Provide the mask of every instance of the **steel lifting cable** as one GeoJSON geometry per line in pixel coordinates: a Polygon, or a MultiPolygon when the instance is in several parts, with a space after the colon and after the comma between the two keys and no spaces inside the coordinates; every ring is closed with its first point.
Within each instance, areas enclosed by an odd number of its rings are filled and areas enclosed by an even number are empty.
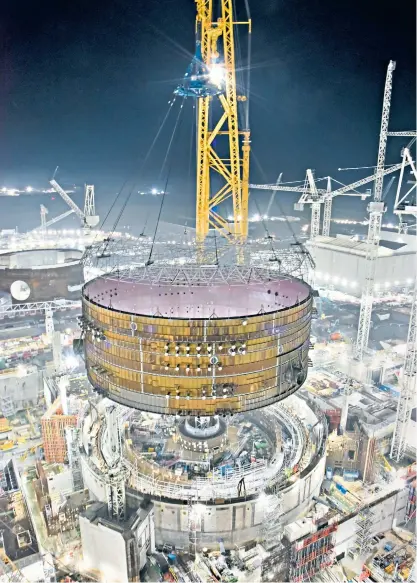
{"type": "MultiPolygon", "coordinates": [[[[141,174],[147,162],[152,151],[169,115],[169,113],[174,103],[176,98],[174,96],[173,101],[169,102],[169,107],[164,119],[144,159],[142,163],[138,174],[141,174]]],[[[128,203],[135,187],[136,182],[131,188],[121,209],[116,219],[111,233],[112,236],[128,203]]]]}
{"type": "MultiPolygon", "coordinates": [[[[279,210],[281,214],[285,219],[285,221],[294,239],[297,244],[300,244],[290,222],[280,203],[277,199],[277,197],[275,197],[274,201],[278,206],[279,210]]],[[[264,181],[265,179],[266,181],[266,177],[262,167],[258,159],[254,153],[252,152],[252,156],[257,166],[260,171],[264,181]]]]}
{"type": "Polygon", "coordinates": [[[273,237],[270,233],[268,229],[265,221],[262,214],[260,212],[259,205],[255,198],[255,205],[257,209],[259,216],[260,214],[262,224],[265,231],[267,240],[269,241],[271,246],[271,250],[273,254],[273,258],[269,260],[271,261],[275,261],[279,263],[280,265],[281,261],[278,257],[275,249],[273,243],[273,237]]]}
{"type": "MultiPolygon", "coordinates": [[[[164,127],[174,104],[176,99],[175,97],[168,102],[168,109],[159,127],[140,167],[139,174],[143,171],[144,167],[147,162],[164,127]]],[[[100,229],[101,231],[115,205],[119,199],[130,178],[131,173],[124,181],[121,187],[103,220],[100,229]]],[[[111,234],[112,236],[122,215],[122,214],[120,212],[112,229],[111,234]]],[[[133,185],[127,197],[127,200],[121,209],[123,211],[134,189],[134,185],[133,185]]],[[[110,241],[111,235],[103,250],[103,254],[105,252],[110,241]]],[[[98,232],[93,242],[93,245],[98,235],[98,232]]]]}
{"type": "Polygon", "coordinates": [[[191,126],[190,151],[189,149],[189,160],[188,175],[189,179],[191,178],[192,168],[193,151],[195,132],[195,124],[197,123],[195,102],[193,102],[193,110],[191,126]]]}
{"type": "MultiPolygon", "coordinates": [[[[154,232],[151,246],[148,259],[145,265],[149,266],[153,264],[152,257],[154,247],[157,233],[164,203],[171,171],[172,167],[172,162],[173,158],[172,157],[168,166],[168,171],[164,189],[159,210],[154,232]]],[[[177,130],[180,124],[181,115],[184,107],[185,97],[182,102],[178,113],[173,131],[169,142],[164,161],[164,166],[170,154],[173,141],[177,130]]]]}

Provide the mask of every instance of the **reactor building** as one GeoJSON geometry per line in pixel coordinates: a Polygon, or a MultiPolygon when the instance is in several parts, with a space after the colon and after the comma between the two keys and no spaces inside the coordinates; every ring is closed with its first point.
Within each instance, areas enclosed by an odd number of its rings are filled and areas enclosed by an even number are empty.
{"type": "Polygon", "coordinates": [[[89,282],[83,289],[83,316],[86,322],[85,349],[88,376],[93,386],[115,401],[132,408],[167,415],[211,416],[227,413],[243,413],[278,402],[295,392],[303,383],[307,374],[312,302],[312,291],[308,285],[299,280],[262,269],[233,267],[226,269],[197,267],[193,269],[166,268],[162,273],[144,268],[137,271],[104,276],[89,282]]]}
{"type": "Polygon", "coordinates": [[[265,516],[265,501],[271,493],[281,492],[283,502],[277,517],[283,525],[295,519],[319,493],[325,466],[326,423],[319,410],[314,410],[306,400],[295,394],[305,381],[309,364],[310,330],[313,313],[313,291],[305,282],[271,269],[242,266],[164,266],[154,265],[104,275],[85,284],[82,296],[83,314],[80,320],[88,377],[93,387],[103,398],[80,414],[79,433],[84,484],[98,501],[107,502],[120,521],[125,516],[123,499],[151,499],[154,505],[155,542],[187,546],[192,532],[194,549],[217,543],[220,536],[228,548],[258,539],[265,516]],[[125,476],[125,492],[114,482],[116,474],[125,476]],[[122,462],[117,461],[114,453],[120,446],[122,462]]]}
{"type": "Polygon", "coordinates": [[[57,298],[64,299],[78,299],[81,288],[84,282],[83,269],[81,262],[82,252],[78,249],[62,249],[50,248],[48,249],[36,249],[7,252],[0,254],[0,294],[9,298],[9,303],[16,304],[27,302],[40,302],[49,301],[57,298]]]}

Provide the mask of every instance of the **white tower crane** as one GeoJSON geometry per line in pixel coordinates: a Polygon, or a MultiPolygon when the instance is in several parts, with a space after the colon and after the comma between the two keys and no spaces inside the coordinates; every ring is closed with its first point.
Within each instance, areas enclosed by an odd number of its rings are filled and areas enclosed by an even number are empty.
{"type": "Polygon", "coordinates": [[[385,205],[382,199],[386,146],[387,142],[388,126],[391,102],[392,84],[393,73],[396,65],[394,61],[389,62],[385,84],[379,144],[378,157],[375,175],[374,196],[368,207],[369,215],[369,222],[367,242],[367,253],[366,278],[362,294],[357,339],[355,349],[355,358],[361,362],[368,344],[373,302],[374,284],[380,236],[382,221],[382,217],[385,210],[385,205]]]}
{"type": "MultiPolygon", "coordinates": [[[[317,201],[316,192],[320,195],[320,203],[325,205],[323,228],[323,234],[328,233],[330,229],[331,211],[333,198],[340,195],[349,196],[359,196],[364,200],[370,195],[366,193],[355,192],[356,189],[375,180],[376,174],[363,178],[351,184],[340,187],[333,191],[329,190],[329,176],[328,179],[327,189],[315,188],[314,198],[311,188],[298,186],[287,186],[284,184],[268,184],[262,185],[258,184],[250,185],[250,188],[265,190],[282,191],[287,192],[302,193],[299,201],[294,205],[296,210],[302,211],[305,204],[312,204],[317,201]]],[[[383,170],[383,177],[401,169],[402,164],[400,163],[391,166],[383,170]]],[[[409,165],[408,159],[404,165],[409,165]]]]}
{"type": "Polygon", "coordinates": [[[95,216],[95,202],[94,185],[89,185],[85,184],[84,211],[84,215],[87,217],[91,217],[95,216]]]}
{"type": "MultiPolygon", "coordinates": [[[[274,189],[271,194],[268,204],[265,214],[265,218],[268,219],[269,217],[270,210],[272,206],[275,196],[277,189],[274,189]]],[[[279,186],[282,180],[282,173],[280,173],[277,179],[276,186],[279,186]]]]}
{"type": "MultiPolygon", "coordinates": [[[[401,394],[398,401],[396,422],[391,449],[391,458],[397,461],[401,460],[404,454],[406,447],[407,434],[414,402],[413,401],[417,386],[417,275],[415,278],[410,317],[407,341],[404,367],[401,374],[400,381],[401,394]]],[[[405,148],[403,152],[403,167],[402,165],[394,206],[394,213],[398,215],[400,219],[400,225],[406,225],[403,222],[403,216],[408,214],[417,217],[417,203],[416,199],[417,183],[417,170],[408,148],[405,148]],[[404,195],[401,195],[401,188],[403,181],[405,167],[407,163],[411,166],[411,170],[415,180],[412,185],[404,195]]]]}
{"type": "Polygon", "coordinates": [[[398,402],[396,422],[393,437],[390,456],[396,461],[400,461],[404,454],[406,447],[407,433],[414,403],[414,398],[417,386],[417,283],[417,278],[415,279],[410,318],[407,341],[405,360],[404,366],[400,378],[400,394],[398,402]]]}
{"type": "MultiPolygon", "coordinates": [[[[310,239],[310,250],[312,258],[312,265],[315,266],[316,252],[316,238],[319,234],[320,228],[321,199],[316,186],[313,173],[311,169],[307,169],[305,184],[305,192],[307,189],[307,185],[309,185],[312,211],[311,214],[310,239]]],[[[312,267],[310,271],[309,280],[309,284],[314,288],[315,281],[314,276],[314,267],[312,267]]]]}
{"type": "Polygon", "coordinates": [[[409,226],[408,223],[403,220],[403,215],[411,215],[417,218],[417,172],[416,167],[411,155],[409,148],[407,146],[402,153],[403,163],[401,169],[394,205],[394,212],[399,218],[399,232],[406,232],[409,226]],[[411,187],[406,190],[405,194],[401,192],[404,181],[404,173],[406,165],[410,165],[414,179],[411,183],[411,187]]]}
{"type": "Polygon", "coordinates": [[[62,354],[61,333],[55,330],[54,328],[53,311],[51,306],[47,306],[45,309],[45,328],[46,334],[51,343],[55,373],[58,374],[62,371],[63,365],[62,358],[62,354]]]}
{"type": "Polygon", "coordinates": [[[49,212],[47,208],[42,204],[41,203],[40,207],[41,227],[39,227],[43,230],[47,229],[46,228],[46,216],[48,213],[49,212]]]}
{"type": "Polygon", "coordinates": [[[331,212],[332,210],[332,197],[329,196],[331,192],[331,178],[329,175],[327,178],[327,192],[325,196],[324,206],[323,219],[322,235],[328,237],[330,234],[331,212]]]}

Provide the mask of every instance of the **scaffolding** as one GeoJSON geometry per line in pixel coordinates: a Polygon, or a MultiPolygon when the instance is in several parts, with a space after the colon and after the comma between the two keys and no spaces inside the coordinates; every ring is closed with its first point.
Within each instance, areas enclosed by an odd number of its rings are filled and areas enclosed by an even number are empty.
{"type": "Polygon", "coordinates": [[[202,510],[202,505],[193,503],[193,498],[190,496],[188,499],[188,524],[189,546],[189,555],[195,559],[196,559],[198,546],[199,542],[198,538],[198,533],[201,532],[202,510]]]}
{"type": "Polygon", "coordinates": [[[407,485],[409,490],[406,508],[406,524],[410,520],[414,518],[416,513],[416,480],[414,480],[407,485]]]}
{"type": "Polygon", "coordinates": [[[0,461],[0,483],[1,495],[15,491],[19,490],[19,486],[17,478],[15,469],[13,465],[13,460],[6,461],[0,461]]]}
{"type": "Polygon", "coordinates": [[[309,537],[293,545],[291,550],[290,571],[290,580],[294,583],[298,583],[309,580],[318,572],[332,565],[334,561],[334,554],[335,540],[334,535],[337,529],[337,524],[332,524],[318,531],[309,537]]]}
{"type": "Polygon", "coordinates": [[[374,517],[372,509],[368,506],[364,506],[358,513],[356,523],[356,536],[355,543],[358,550],[359,554],[366,554],[372,550],[371,543],[374,517]]]}
{"type": "Polygon", "coordinates": [[[79,435],[79,431],[77,427],[66,427],[65,430],[67,446],[67,452],[69,465],[71,470],[73,486],[74,491],[79,491],[83,489],[84,485],[82,473],[80,449],[78,443],[79,435]]]}
{"type": "Polygon", "coordinates": [[[283,526],[281,521],[282,511],[282,494],[278,492],[267,497],[265,501],[265,510],[261,530],[261,539],[262,545],[268,554],[262,562],[261,571],[261,580],[266,581],[271,580],[271,575],[274,581],[278,580],[283,581],[287,579],[287,575],[286,571],[288,563],[287,555],[288,551],[282,540],[283,530],[283,526]]]}
{"type": "Polygon", "coordinates": [[[126,516],[126,504],[125,481],[127,477],[126,472],[123,471],[123,468],[118,467],[109,474],[106,481],[106,491],[109,517],[111,517],[119,522],[123,521],[126,516]]]}

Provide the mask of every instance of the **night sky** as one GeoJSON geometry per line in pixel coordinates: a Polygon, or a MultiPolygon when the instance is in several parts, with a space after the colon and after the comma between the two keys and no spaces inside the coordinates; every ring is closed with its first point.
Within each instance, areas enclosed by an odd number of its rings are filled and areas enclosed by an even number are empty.
{"type": "MultiPolygon", "coordinates": [[[[161,168],[174,120],[173,114],[140,176],[138,171],[168,107],[168,103],[193,54],[195,9],[193,0],[54,0],[3,2],[0,10],[1,66],[0,93],[0,186],[22,187],[28,184],[44,188],[57,165],[61,166],[58,178],[66,186],[91,182],[96,185],[97,203],[102,217],[126,178],[139,189],[165,186],[161,168]]],[[[303,179],[307,167],[315,170],[317,176],[331,175],[346,183],[364,176],[364,172],[337,172],[338,167],[369,166],[376,162],[383,88],[388,60],[396,60],[390,129],[415,129],[415,7],[413,2],[387,10],[376,0],[347,1],[313,0],[249,0],[252,19],[251,131],[253,152],[260,165],[252,159],[251,182],[273,182],[281,171],[285,180],[303,179]]],[[[185,104],[181,126],[176,136],[164,220],[181,220],[194,214],[194,172],[193,111],[191,102],[185,104]]],[[[38,210],[41,202],[49,208],[51,217],[65,210],[65,204],[47,196],[9,200],[0,197],[0,227],[34,227],[39,223],[38,210]]],[[[149,208],[155,213],[160,200],[135,196],[120,223],[139,229],[149,208]]],[[[388,162],[399,161],[399,150],[408,140],[389,141],[388,162]]],[[[246,29],[241,26],[239,36],[243,54],[246,50],[246,29]]],[[[239,18],[245,19],[244,0],[236,0],[239,18]]],[[[269,195],[256,194],[260,204],[269,195]]],[[[295,198],[284,194],[285,202],[293,203],[295,198]]],[[[81,193],[74,198],[81,203],[81,193]]],[[[354,210],[365,208],[358,203],[354,210]]]]}

